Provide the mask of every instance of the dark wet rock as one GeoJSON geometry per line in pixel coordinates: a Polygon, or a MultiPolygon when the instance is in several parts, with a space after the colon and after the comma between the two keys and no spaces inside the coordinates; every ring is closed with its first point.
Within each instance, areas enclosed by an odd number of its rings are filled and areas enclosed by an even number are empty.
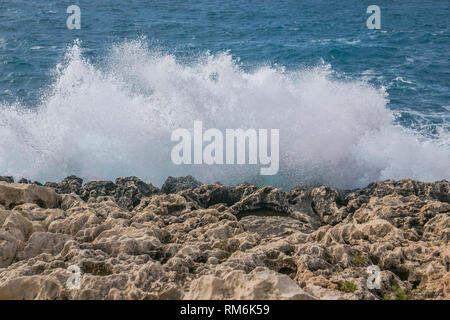
{"type": "Polygon", "coordinates": [[[339,204],[339,192],[335,189],[325,186],[320,186],[322,187],[315,188],[311,190],[311,206],[313,210],[318,216],[321,221],[325,223],[333,225],[341,221],[345,217],[342,211],[339,210],[341,206],[339,204]]]}
{"type": "Polygon", "coordinates": [[[56,192],[61,194],[65,194],[74,193],[80,195],[83,181],[84,180],[80,178],[73,175],[68,177],[67,177],[60,183],[58,185],[56,189],[56,192]]]}
{"type": "Polygon", "coordinates": [[[55,188],[56,191],[61,194],[65,194],[74,193],[78,195],[85,201],[87,201],[91,198],[95,198],[107,196],[113,197],[118,205],[126,209],[130,210],[140,203],[141,199],[158,193],[159,189],[155,187],[150,183],[146,183],[135,177],[124,177],[116,179],[116,183],[109,181],[92,181],[82,185],[83,180],[75,176],[66,177],[60,184],[48,183],[45,185],[55,188]]]}
{"type": "Polygon", "coordinates": [[[444,180],[436,182],[435,183],[431,185],[430,191],[429,193],[430,197],[439,201],[449,203],[450,205],[450,184],[447,180],[444,180]]]}
{"type": "Polygon", "coordinates": [[[198,187],[202,185],[202,183],[198,181],[193,177],[189,175],[185,177],[178,177],[176,178],[171,176],[167,178],[161,189],[163,193],[169,194],[172,193],[176,193],[183,190],[188,189],[193,189],[198,187]]]}
{"type": "Polygon", "coordinates": [[[253,192],[257,189],[255,186],[241,185],[233,187],[225,186],[218,184],[206,184],[194,189],[186,189],[178,193],[188,199],[192,200],[199,204],[201,207],[206,208],[219,204],[224,204],[228,206],[231,206],[239,201],[243,198],[244,194],[249,194],[253,192]]]}
{"type": "Polygon", "coordinates": [[[137,206],[143,198],[148,197],[154,194],[157,194],[161,191],[150,183],[146,183],[134,176],[131,177],[123,177],[116,179],[116,187],[115,191],[114,196],[118,205],[124,208],[131,209],[137,206]]]}
{"type": "Polygon", "coordinates": [[[11,183],[14,183],[14,178],[11,176],[0,176],[0,181],[11,183]]]}
{"type": "Polygon", "coordinates": [[[89,200],[91,198],[96,198],[102,196],[114,196],[116,191],[117,187],[112,181],[92,181],[87,183],[81,188],[80,193],[80,197],[85,201],[89,200]]]}
{"type": "Polygon", "coordinates": [[[24,178],[22,178],[16,183],[25,184],[34,184],[39,186],[43,186],[40,182],[36,181],[32,181],[24,178]]]}
{"type": "Polygon", "coordinates": [[[47,182],[43,185],[46,187],[48,187],[56,190],[58,187],[58,183],[52,182],[47,182]]]}
{"type": "Polygon", "coordinates": [[[73,175],[66,177],[64,180],[59,183],[51,182],[47,182],[46,181],[45,186],[53,188],[57,193],[61,194],[65,194],[74,193],[78,195],[80,195],[83,181],[84,180],[80,178],[73,175]]]}
{"type": "Polygon", "coordinates": [[[434,182],[435,183],[417,181],[408,179],[401,180],[389,180],[371,183],[366,188],[362,189],[352,190],[350,194],[375,196],[382,197],[393,194],[404,196],[416,196],[422,199],[433,199],[445,202],[450,203],[450,183],[445,180],[434,182]]]}
{"type": "Polygon", "coordinates": [[[244,193],[242,199],[238,202],[232,205],[230,208],[236,215],[240,213],[245,212],[260,210],[268,210],[277,212],[282,213],[285,215],[290,215],[292,212],[288,199],[288,195],[280,189],[268,186],[264,186],[247,194],[244,193]]]}

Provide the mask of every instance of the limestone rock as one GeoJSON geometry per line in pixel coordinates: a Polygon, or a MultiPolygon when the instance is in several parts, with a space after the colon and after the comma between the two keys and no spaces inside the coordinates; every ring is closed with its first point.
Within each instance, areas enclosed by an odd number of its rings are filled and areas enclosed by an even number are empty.
{"type": "Polygon", "coordinates": [[[13,261],[15,257],[21,243],[14,235],[4,230],[0,230],[0,269],[9,266],[13,261]]]}
{"type": "Polygon", "coordinates": [[[44,208],[54,208],[58,207],[59,203],[59,198],[54,190],[49,188],[38,186],[34,184],[21,184],[0,182],[0,203],[7,208],[11,209],[18,205],[26,203],[34,203],[44,208]]]}
{"type": "Polygon", "coordinates": [[[24,249],[20,254],[18,258],[21,260],[25,259],[26,260],[34,257],[42,253],[47,253],[52,255],[56,255],[60,253],[66,242],[66,241],[70,239],[69,235],[59,233],[43,232],[34,232],[31,236],[26,245],[24,249]]]}
{"type": "Polygon", "coordinates": [[[409,180],[376,182],[364,188],[344,191],[324,186],[312,188],[299,186],[288,192],[268,186],[260,187],[244,184],[232,187],[218,184],[201,185],[192,178],[170,179],[162,191],[134,177],[120,178],[113,182],[89,182],[83,186],[80,178],[69,177],[59,184],[47,184],[63,194],[59,195],[49,188],[28,184],[0,183],[0,299],[371,299],[450,299],[450,221],[449,184],[446,180],[430,183],[409,180]],[[79,266],[81,273],[81,286],[79,290],[67,288],[66,283],[70,275],[68,267],[79,266]],[[379,288],[368,287],[369,268],[378,267],[379,288]]]}
{"type": "Polygon", "coordinates": [[[189,299],[210,300],[208,299],[223,300],[236,300],[234,299],[248,300],[316,300],[313,296],[307,293],[303,290],[293,281],[287,276],[262,268],[258,268],[247,274],[241,271],[232,271],[220,277],[209,275],[202,276],[198,279],[193,281],[187,294],[184,298],[189,299]]]}

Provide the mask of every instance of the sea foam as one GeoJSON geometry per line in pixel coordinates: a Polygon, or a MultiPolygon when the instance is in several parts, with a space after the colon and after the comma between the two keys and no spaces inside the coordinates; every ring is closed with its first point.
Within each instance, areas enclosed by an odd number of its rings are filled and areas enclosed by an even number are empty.
{"type": "Polygon", "coordinates": [[[101,62],[94,64],[83,57],[81,44],[77,42],[68,49],[64,61],[55,68],[54,82],[41,98],[40,104],[33,108],[15,104],[0,103],[0,174],[42,181],[59,180],[72,173],[87,179],[111,179],[121,176],[134,175],[160,186],[167,176],[193,175],[202,182],[220,181],[225,184],[248,182],[259,184],[268,183],[286,188],[301,184],[326,184],[341,188],[359,187],[375,180],[409,178],[430,181],[450,178],[450,155],[448,134],[432,138],[395,124],[393,113],[387,108],[388,96],[383,88],[376,88],[362,80],[342,81],[333,76],[331,66],[325,65],[288,71],[280,67],[262,66],[248,71],[227,52],[213,55],[208,53],[194,59],[189,63],[179,61],[172,55],[148,48],[145,41],[130,41],[113,46],[101,62]],[[259,176],[259,167],[254,165],[174,165],[170,158],[172,144],[170,137],[173,130],[179,128],[192,128],[194,120],[201,120],[208,127],[221,129],[254,128],[280,129],[280,171],[276,177],[259,176]]]}

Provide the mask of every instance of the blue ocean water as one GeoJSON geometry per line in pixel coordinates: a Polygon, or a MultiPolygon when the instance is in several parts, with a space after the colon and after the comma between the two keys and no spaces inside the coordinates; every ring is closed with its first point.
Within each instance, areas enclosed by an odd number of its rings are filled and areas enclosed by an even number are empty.
{"type": "Polygon", "coordinates": [[[286,184],[309,183],[326,183],[341,187],[355,187],[379,179],[404,177],[431,180],[450,179],[450,23],[450,2],[445,0],[375,1],[288,1],[227,1],[207,0],[185,1],[84,1],[2,0],[0,6],[0,173],[42,180],[59,179],[73,173],[89,178],[111,179],[120,175],[139,175],[158,184],[168,175],[192,173],[207,181],[223,180],[230,183],[243,179],[257,182],[292,181],[286,184]],[[280,175],[272,179],[257,177],[247,168],[225,169],[181,168],[170,165],[170,129],[179,126],[191,127],[193,119],[202,117],[216,127],[239,126],[286,129],[282,141],[280,175]],[[368,30],[366,9],[371,3],[381,7],[381,30],[368,30]],[[68,30],[66,8],[73,3],[81,8],[81,30],[68,30]]]}

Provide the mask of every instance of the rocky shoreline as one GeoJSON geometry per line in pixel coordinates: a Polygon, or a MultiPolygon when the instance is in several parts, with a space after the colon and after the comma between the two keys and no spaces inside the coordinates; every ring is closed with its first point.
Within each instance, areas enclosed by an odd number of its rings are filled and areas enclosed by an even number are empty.
{"type": "Polygon", "coordinates": [[[43,186],[24,179],[15,184],[11,177],[0,177],[0,299],[385,299],[450,299],[450,183],[446,180],[430,183],[409,180],[376,182],[362,189],[343,191],[324,186],[312,188],[298,186],[289,192],[268,186],[258,187],[246,184],[231,187],[218,184],[203,185],[192,177],[169,178],[160,189],[135,177],[120,178],[115,181],[94,181],[83,184],[82,179],[71,176],[58,183],[47,183],[43,186]],[[75,265],[81,269],[80,289],[68,288],[66,283],[71,275],[67,268],[75,265]],[[379,268],[377,288],[368,288],[368,267],[379,268]]]}

